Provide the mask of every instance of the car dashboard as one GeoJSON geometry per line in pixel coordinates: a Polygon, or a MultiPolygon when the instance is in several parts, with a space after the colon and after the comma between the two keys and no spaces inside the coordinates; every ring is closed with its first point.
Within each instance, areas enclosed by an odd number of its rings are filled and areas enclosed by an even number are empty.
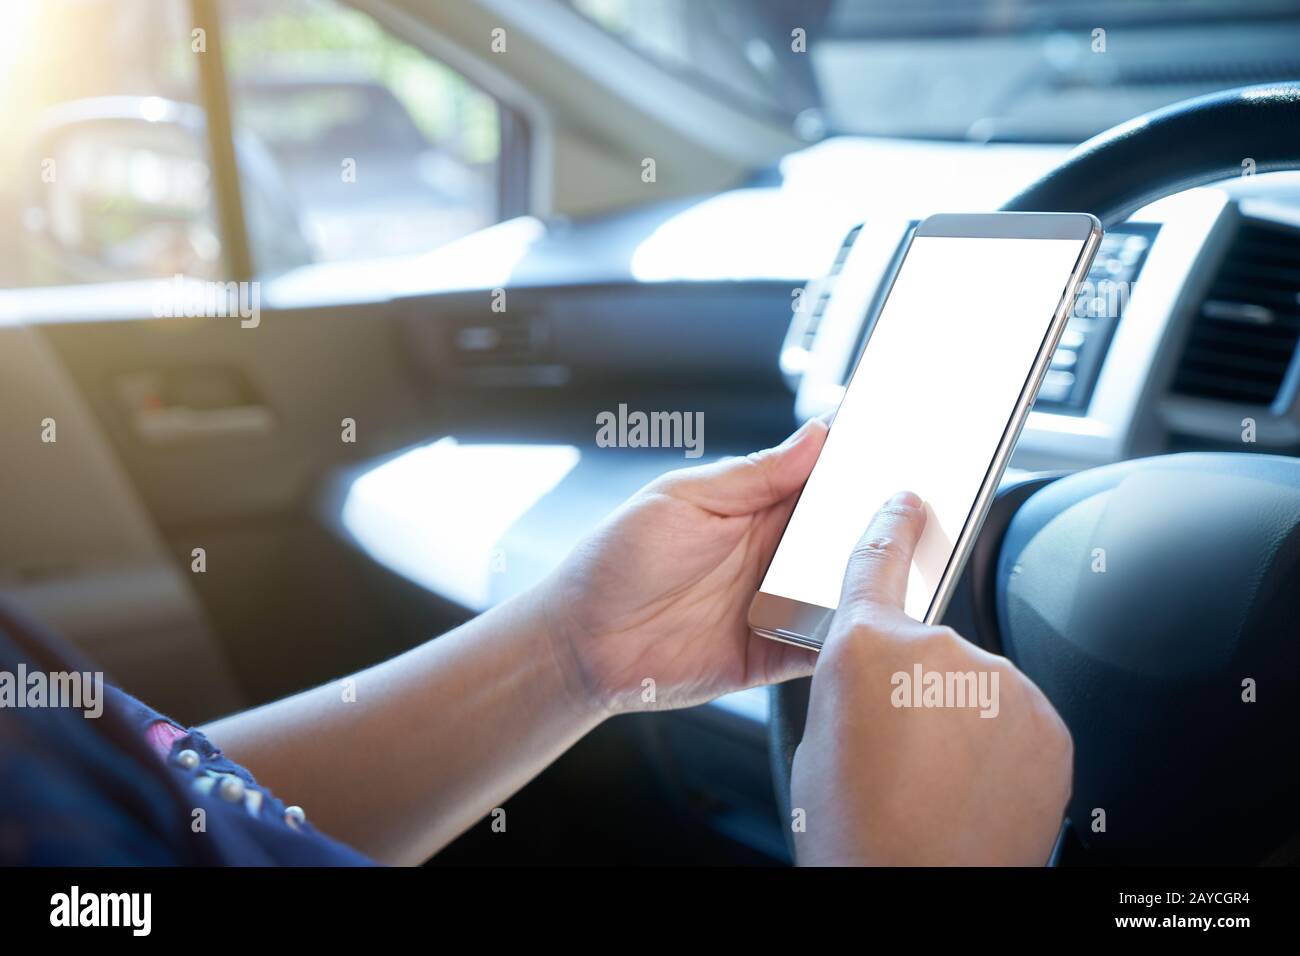
{"type": "MultiPolygon", "coordinates": [[[[474,242],[512,248],[509,272],[477,278],[467,264],[497,261],[501,251],[451,249],[431,257],[421,275],[455,277],[450,288],[411,290],[393,301],[405,348],[461,425],[438,446],[341,472],[333,486],[334,525],[424,585],[480,610],[538,579],[617,503],[660,472],[694,463],[673,450],[593,448],[595,414],[617,406],[704,410],[708,426],[704,460],[750,451],[809,417],[835,409],[913,225],[934,210],[992,209],[1066,153],[1056,147],[854,142],[816,147],[791,162],[777,182],[589,222],[508,224],[474,242]],[[469,469],[483,442],[520,454],[515,481],[537,485],[516,489],[522,509],[510,524],[479,536],[473,588],[434,575],[423,547],[404,559],[389,530],[371,535],[355,495],[358,481],[401,487],[403,468],[469,469]],[[541,447],[571,450],[562,474],[554,476],[524,460],[541,447]],[[481,306],[494,287],[511,303],[499,313],[481,306]],[[518,568],[490,571],[492,554],[516,555],[518,568]],[[910,172],[885,189],[878,178],[902,169],[910,172]],[[345,523],[337,510],[352,490],[353,507],[345,523]]],[[[1300,312],[1292,283],[1300,256],[1300,176],[1279,174],[1185,192],[1151,205],[1107,232],[1012,459],[1012,472],[1072,470],[1188,446],[1283,452],[1299,444],[1294,361],[1300,312]],[[1242,418],[1254,421],[1253,444],[1241,445],[1242,418]],[[1257,389],[1260,374],[1274,385],[1267,395],[1257,389]]],[[[1012,263],[973,295],[992,295],[1016,277],[1012,263]]],[[[437,563],[465,576],[465,561],[449,555],[437,563]]],[[[449,515],[435,514],[429,528],[446,526],[449,515]]]]}

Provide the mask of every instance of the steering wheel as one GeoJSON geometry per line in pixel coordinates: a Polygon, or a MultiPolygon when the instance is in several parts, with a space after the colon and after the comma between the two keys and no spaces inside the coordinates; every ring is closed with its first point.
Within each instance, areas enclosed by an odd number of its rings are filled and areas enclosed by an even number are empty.
{"type": "MultiPolygon", "coordinates": [[[[1003,485],[961,583],[972,601],[982,644],[1007,656],[1041,688],[1068,723],[1075,742],[1075,778],[1064,837],[1065,858],[1096,862],[1291,862],[1300,858],[1300,840],[1290,819],[1300,788],[1300,459],[1246,454],[1181,454],[1128,461],[1069,475],[1003,485]],[[1103,549],[1105,573],[1096,573],[1096,549],[1103,549]]],[[[1180,102],[1112,128],[1079,146],[1063,163],[1008,202],[1005,211],[1089,211],[1109,227],[1158,198],[1241,174],[1300,168],[1300,81],[1236,89],[1180,102]]],[[[806,678],[770,689],[769,749],[773,782],[784,821],[790,821],[791,761],[804,729],[810,684],[806,678]]]]}

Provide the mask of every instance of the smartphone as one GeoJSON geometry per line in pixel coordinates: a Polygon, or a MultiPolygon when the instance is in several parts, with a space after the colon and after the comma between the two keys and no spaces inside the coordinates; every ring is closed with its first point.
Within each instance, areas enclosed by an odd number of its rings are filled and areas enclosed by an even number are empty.
{"type": "Polygon", "coordinates": [[[941,619],[975,539],[1102,236],[1101,223],[1092,215],[1071,213],[935,214],[917,225],[871,328],[818,460],[804,488],[749,611],[749,626],[764,636],[819,650],[838,602],[849,556],[877,509],[896,492],[909,489],[924,499],[928,521],[910,570],[904,608],[907,615],[930,624],[941,619]]]}

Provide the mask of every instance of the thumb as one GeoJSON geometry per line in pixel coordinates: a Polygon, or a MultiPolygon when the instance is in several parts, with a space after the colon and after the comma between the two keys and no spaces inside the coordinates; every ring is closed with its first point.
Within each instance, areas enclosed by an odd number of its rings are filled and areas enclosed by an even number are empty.
{"type": "Polygon", "coordinates": [[[819,455],[827,433],[827,425],[822,419],[811,419],[778,446],[739,457],[671,473],[661,480],[661,489],[686,500],[707,511],[729,516],[750,514],[781,502],[800,490],[807,479],[819,455]]]}
{"type": "Polygon", "coordinates": [[[849,561],[841,594],[840,609],[848,606],[902,608],[914,551],[925,527],[927,516],[922,500],[914,493],[905,491],[897,494],[884,504],[874,517],[853,551],[849,561]]]}

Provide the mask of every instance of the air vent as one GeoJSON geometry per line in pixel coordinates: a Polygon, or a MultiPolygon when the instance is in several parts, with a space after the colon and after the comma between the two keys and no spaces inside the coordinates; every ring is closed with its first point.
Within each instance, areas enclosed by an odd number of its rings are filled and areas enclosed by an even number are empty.
{"type": "Polygon", "coordinates": [[[531,315],[520,312],[501,312],[479,321],[469,322],[453,326],[452,351],[461,365],[508,365],[528,362],[534,357],[538,346],[539,330],[531,315]]]}
{"type": "Polygon", "coordinates": [[[466,385],[497,388],[510,387],[558,387],[569,383],[570,373],[568,367],[548,361],[549,317],[542,313],[514,309],[479,319],[451,325],[451,373],[456,381],[466,385]]]}
{"type": "Polygon", "coordinates": [[[798,300],[798,307],[795,311],[780,356],[779,365],[792,390],[797,390],[799,382],[811,359],[821,322],[836,282],[863,227],[860,223],[851,229],[842,242],[835,259],[826,275],[807,284],[798,300]]]}
{"type": "Polygon", "coordinates": [[[1276,400],[1300,338],[1300,230],[1259,220],[1244,220],[1200,306],[1175,375],[1172,390],[1178,394],[1246,405],[1269,406],[1276,400]]]}

